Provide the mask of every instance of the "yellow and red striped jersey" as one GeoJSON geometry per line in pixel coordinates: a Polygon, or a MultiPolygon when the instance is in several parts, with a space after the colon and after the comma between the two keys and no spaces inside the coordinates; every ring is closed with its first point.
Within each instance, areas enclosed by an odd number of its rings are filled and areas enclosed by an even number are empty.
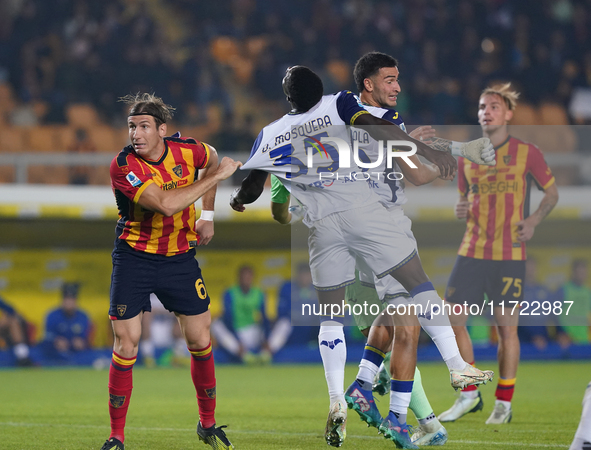
{"type": "Polygon", "coordinates": [[[458,254],[478,259],[497,260],[526,260],[526,248],[525,243],[517,241],[517,223],[529,215],[530,188],[532,179],[539,188],[544,190],[553,184],[555,180],[550,169],[547,165],[540,150],[535,146],[509,136],[506,141],[496,148],[496,166],[477,165],[464,158],[458,158],[458,189],[471,203],[467,219],[467,227],[458,254]]]}
{"type": "Polygon", "coordinates": [[[170,256],[187,252],[197,244],[198,237],[195,231],[195,209],[194,204],[170,217],[142,208],[137,201],[148,185],[154,183],[163,190],[177,189],[194,183],[198,178],[198,170],[205,167],[209,161],[210,151],[208,145],[189,138],[164,138],[165,147],[162,156],[156,161],[145,160],[138,155],[131,145],[124,148],[113,160],[110,167],[111,182],[119,211],[119,218],[116,231],[117,237],[116,244],[123,240],[136,250],[148,253],[170,256]]]}

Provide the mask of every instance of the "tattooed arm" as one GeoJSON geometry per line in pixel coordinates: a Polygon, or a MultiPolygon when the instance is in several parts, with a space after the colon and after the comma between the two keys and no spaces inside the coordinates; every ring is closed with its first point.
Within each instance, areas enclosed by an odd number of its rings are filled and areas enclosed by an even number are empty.
{"type": "Polygon", "coordinates": [[[427,144],[432,148],[436,150],[443,151],[450,153],[452,152],[452,141],[445,139],[437,137],[434,137],[430,139],[431,142],[427,144]]]}
{"type": "Polygon", "coordinates": [[[493,146],[488,138],[481,138],[467,142],[458,142],[436,137],[432,134],[427,140],[423,139],[432,149],[450,154],[454,156],[462,156],[475,163],[481,165],[487,165],[491,166],[495,165],[495,151],[493,146]]]}

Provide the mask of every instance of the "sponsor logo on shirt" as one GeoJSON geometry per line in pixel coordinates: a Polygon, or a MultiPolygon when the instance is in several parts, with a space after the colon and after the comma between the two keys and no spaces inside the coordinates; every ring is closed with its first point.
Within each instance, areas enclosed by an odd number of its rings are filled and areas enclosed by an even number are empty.
{"type": "Polygon", "coordinates": [[[166,183],[162,185],[161,189],[166,191],[169,190],[177,188],[187,184],[189,180],[184,179],[184,180],[173,181],[166,183]]]}

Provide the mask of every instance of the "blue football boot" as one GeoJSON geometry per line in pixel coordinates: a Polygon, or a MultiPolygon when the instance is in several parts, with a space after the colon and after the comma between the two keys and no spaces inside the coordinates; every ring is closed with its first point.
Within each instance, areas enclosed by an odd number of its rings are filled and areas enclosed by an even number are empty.
{"type": "Polygon", "coordinates": [[[419,449],[419,447],[412,443],[409,433],[411,429],[406,423],[401,424],[393,413],[391,411],[388,416],[383,420],[379,427],[379,431],[383,434],[385,438],[392,440],[395,444],[396,448],[409,449],[419,449]]]}
{"type": "Polygon", "coordinates": [[[382,417],[375,403],[372,391],[363,389],[356,379],[347,390],[345,393],[345,399],[349,408],[355,410],[360,415],[361,419],[370,426],[379,427],[382,422],[382,417]]]}

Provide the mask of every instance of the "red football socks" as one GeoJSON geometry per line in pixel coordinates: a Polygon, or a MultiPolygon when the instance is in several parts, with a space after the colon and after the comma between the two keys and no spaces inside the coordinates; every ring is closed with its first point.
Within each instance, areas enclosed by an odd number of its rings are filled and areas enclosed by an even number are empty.
{"type": "Polygon", "coordinates": [[[496,398],[501,401],[511,402],[514,392],[516,378],[511,379],[507,379],[499,378],[499,379],[495,394],[496,398]]]}
{"type": "Polygon", "coordinates": [[[137,358],[124,358],[113,352],[109,375],[109,410],[111,425],[111,433],[109,438],[115,438],[124,443],[124,431],[127,413],[133,386],[132,381],[132,372],[133,366],[137,358]]]}
{"type": "Polygon", "coordinates": [[[201,424],[205,429],[215,425],[216,387],[215,368],[211,342],[206,348],[200,349],[189,349],[192,356],[191,361],[191,377],[196,390],[201,424]]]}

